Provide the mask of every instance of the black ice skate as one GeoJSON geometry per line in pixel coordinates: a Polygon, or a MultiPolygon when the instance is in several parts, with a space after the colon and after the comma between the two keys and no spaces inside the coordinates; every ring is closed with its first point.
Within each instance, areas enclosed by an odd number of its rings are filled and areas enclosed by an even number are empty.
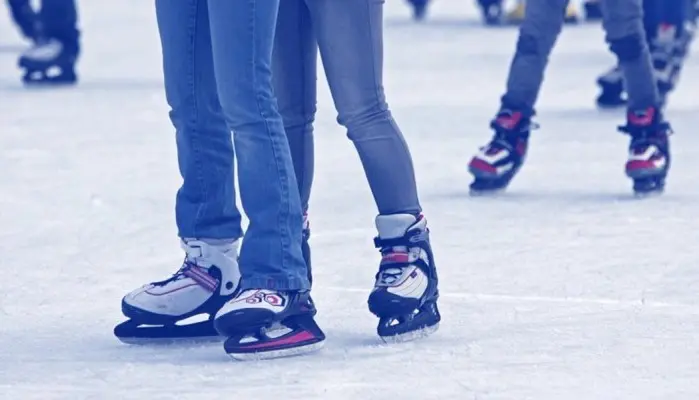
{"type": "Polygon", "coordinates": [[[626,175],[633,180],[633,189],[636,194],[641,195],[660,193],[664,190],[665,182],[670,166],[671,161],[668,136],[672,133],[670,125],[663,120],[662,114],[658,108],[651,107],[646,110],[634,111],[629,112],[627,125],[618,128],[619,130],[631,136],[631,141],[629,147],[629,156],[625,166],[626,175]]]}
{"type": "Polygon", "coordinates": [[[625,106],[627,102],[623,73],[620,66],[617,65],[597,78],[597,83],[601,90],[601,94],[597,97],[596,102],[599,108],[616,108],[625,106]]]}
{"type": "Polygon", "coordinates": [[[380,319],[377,329],[378,334],[385,342],[399,342],[412,340],[431,334],[437,330],[441,319],[437,306],[438,294],[438,279],[425,218],[421,215],[417,218],[409,214],[398,214],[394,215],[381,215],[376,218],[376,224],[379,234],[375,241],[375,246],[381,250],[382,258],[374,288],[368,299],[369,310],[380,319]]]}
{"type": "Polygon", "coordinates": [[[676,88],[693,36],[693,32],[690,26],[680,27],[670,24],[660,24],[657,34],[650,46],[651,55],[654,71],[654,75],[657,83],[662,105],[666,103],[668,95],[676,88]]]}
{"type": "Polygon", "coordinates": [[[430,0],[407,0],[413,8],[413,18],[418,21],[424,20],[427,14],[428,5],[430,0]]]}
{"type": "Polygon", "coordinates": [[[517,174],[525,160],[527,152],[530,131],[538,127],[520,112],[502,109],[491,123],[491,128],[496,131],[491,141],[476,154],[469,163],[469,171],[476,178],[470,186],[472,194],[491,193],[506,189],[513,177],[517,174]]]}
{"type": "Polygon", "coordinates": [[[70,85],[77,82],[77,76],[75,70],[75,65],[78,55],[78,49],[74,46],[67,46],[57,40],[51,39],[49,40],[40,40],[32,47],[23,53],[19,59],[18,66],[24,70],[23,82],[28,85],[70,85]]]}
{"type": "Polygon", "coordinates": [[[487,25],[495,26],[503,24],[504,22],[503,0],[478,0],[479,5],[484,23],[487,25]]]}
{"type": "Polygon", "coordinates": [[[314,319],[316,310],[308,292],[292,291],[281,291],[261,289],[254,289],[244,291],[226,303],[216,315],[215,327],[220,335],[227,337],[223,347],[228,355],[237,360],[256,360],[295,356],[319,350],[324,345],[325,335],[314,319]]]}
{"type": "Polygon", "coordinates": [[[148,284],[126,295],[122,301],[122,312],[129,320],[116,326],[113,333],[123,342],[133,344],[172,343],[178,341],[222,341],[213,325],[214,314],[231,298],[237,289],[240,276],[237,263],[238,242],[219,245],[211,245],[197,240],[186,240],[181,244],[187,255],[181,268],[169,279],[148,284]]]}

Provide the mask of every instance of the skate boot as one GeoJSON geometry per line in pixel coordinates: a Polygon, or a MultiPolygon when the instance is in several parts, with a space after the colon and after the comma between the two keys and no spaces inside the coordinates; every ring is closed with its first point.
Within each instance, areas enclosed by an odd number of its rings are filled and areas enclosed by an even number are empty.
{"type": "Polygon", "coordinates": [[[654,70],[654,74],[662,104],[664,104],[669,93],[675,88],[683,62],[684,56],[682,53],[682,47],[676,26],[668,24],[660,24],[657,35],[650,47],[651,57],[654,70]]]}
{"type": "Polygon", "coordinates": [[[429,4],[429,0],[407,0],[413,8],[413,17],[416,21],[420,21],[425,19],[427,13],[427,9],[429,4]]]}
{"type": "Polygon", "coordinates": [[[618,65],[603,74],[596,80],[601,89],[601,93],[596,100],[598,107],[603,108],[617,108],[623,106],[627,103],[623,76],[623,72],[620,66],[618,65]]]}
{"type": "Polygon", "coordinates": [[[495,130],[494,138],[475,155],[469,164],[469,171],[476,178],[470,186],[472,194],[478,194],[491,193],[505,189],[524,163],[527,153],[530,130],[538,127],[520,112],[502,109],[491,123],[491,128],[495,130]]]}
{"type": "Polygon", "coordinates": [[[429,335],[437,330],[441,317],[437,308],[438,292],[438,279],[425,218],[421,215],[417,217],[410,214],[397,214],[393,215],[381,215],[376,218],[378,236],[375,240],[376,247],[380,249],[382,257],[374,288],[368,299],[369,310],[379,318],[377,333],[386,342],[399,342],[408,341],[429,335]]]}
{"type": "Polygon", "coordinates": [[[217,314],[214,322],[217,332],[227,338],[224,344],[224,349],[229,356],[237,360],[256,360],[286,357],[304,354],[319,350],[324,345],[325,335],[314,319],[316,311],[308,291],[284,291],[261,289],[252,289],[243,291],[224,305],[217,314]]]}
{"type": "Polygon", "coordinates": [[[502,24],[504,19],[503,6],[503,0],[478,0],[482,15],[484,21],[486,25],[498,25],[502,24]]]}
{"type": "Polygon", "coordinates": [[[626,175],[633,180],[633,189],[636,194],[641,195],[656,193],[662,193],[670,166],[670,153],[668,136],[672,133],[670,125],[664,121],[660,110],[654,106],[645,110],[629,111],[627,125],[619,127],[620,131],[631,136],[631,141],[629,147],[629,157],[625,166],[626,175]]]}
{"type": "Polygon", "coordinates": [[[182,244],[186,257],[182,266],[173,276],[166,280],[148,284],[126,295],[122,301],[122,312],[129,320],[115,327],[114,333],[122,342],[132,343],[172,342],[179,339],[220,340],[213,324],[214,315],[226,301],[232,298],[238,287],[240,276],[237,263],[238,249],[238,242],[215,245],[196,240],[184,240],[182,244]],[[187,323],[187,320],[206,316],[205,321],[187,323]]]}
{"type": "Polygon", "coordinates": [[[28,85],[69,85],[77,82],[77,76],[75,70],[75,65],[79,52],[77,46],[67,46],[63,43],[54,39],[40,40],[33,46],[22,54],[18,62],[18,66],[24,70],[23,82],[28,85]]]}

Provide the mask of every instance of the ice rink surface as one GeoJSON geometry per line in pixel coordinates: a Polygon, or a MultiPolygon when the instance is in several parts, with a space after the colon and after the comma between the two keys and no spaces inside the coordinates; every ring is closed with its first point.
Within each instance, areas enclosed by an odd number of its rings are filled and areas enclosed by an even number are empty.
{"type": "Polygon", "coordinates": [[[672,95],[668,115],[674,127],[674,164],[664,197],[635,200],[623,171],[628,140],[615,129],[624,119],[622,112],[601,112],[594,109],[595,77],[612,64],[599,25],[567,26],[552,57],[539,108],[540,130],[535,132],[527,165],[506,194],[495,198],[469,198],[467,163],[474,151],[491,137],[487,124],[497,108],[516,38],[515,28],[481,28],[471,1],[438,0],[427,23],[415,25],[402,1],[389,0],[386,9],[386,86],[389,103],[412,149],[441,279],[443,323],[439,332],[427,340],[396,346],[384,346],[375,335],[375,320],[365,306],[379,259],[372,243],[375,208],[354,149],[334,120],[336,115],[322,76],[316,132],[318,165],[311,208],[317,317],[328,337],[324,351],[307,357],[254,363],[233,363],[219,346],[128,347],[112,337],[112,327],[121,320],[120,297],[147,281],[163,279],[180,267],[181,257],[173,217],[174,193],[179,184],[173,131],[167,117],[153,4],[142,0],[80,1],[84,44],[79,87],[56,90],[24,90],[14,61],[23,44],[4,15],[0,29],[0,399],[242,399],[677,400],[699,399],[699,96],[699,62],[691,56],[678,91],[672,95]]]}

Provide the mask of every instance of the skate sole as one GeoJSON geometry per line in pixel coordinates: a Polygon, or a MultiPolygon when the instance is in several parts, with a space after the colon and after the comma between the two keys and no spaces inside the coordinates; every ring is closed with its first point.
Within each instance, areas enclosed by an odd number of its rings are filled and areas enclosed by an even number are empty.
{"type": "Polygon", "coordinates": [[[380,337],[384,343],[391,344],[404,343],[422,339],[427,337],[431,335],[436,332],[439,328],[439,323],[417,330],[396,335],[388,336],[380,336],[380,337]]]}
{"type": "Polygon", "coordinates": [[[280,358],[287,358],[300,356],[316,352],[324,348],[325,340],[302,346],[292,348],[259,352],[227,353],[229,357],[236,361],[258,361],[275,359],[280,358]]]}

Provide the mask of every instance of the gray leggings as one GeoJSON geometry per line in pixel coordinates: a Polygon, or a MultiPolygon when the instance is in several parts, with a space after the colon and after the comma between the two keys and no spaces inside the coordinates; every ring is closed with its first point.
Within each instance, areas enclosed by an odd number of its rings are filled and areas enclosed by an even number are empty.
{"type": "Polygon", "coordinates": [[[317,53],[319,48],[334,103],[339,115],[338,122],[347,128],[348,136],[356,147],[380,214],[419,213],[421,209],[418,199],[412,160],[408,147],[388,108],[382,83],[383,61],[383,0],[282,0],[279,12],[273,61],[273,77],[276,94],[289,142],[304,210],[308,206],[314,171],[313,123],[316,110],[317,53]]]}
{"type": "MultiPolygon", "coordinates": [[[[516,53],[511,66],[507,84],[507,91],[502,100],[504,108],[516,108],[532,115],[550,53],[562,28],[567,0],[526,0],[525,18],[521,27],[516,53]]],[[[616,55],[623,70],[631,109],[640,109],[659,104],[659,98],[656,87],[648,47],[646,43],[643,22],[642,0],[600,0],[604,16],[603,24],[606,34],[606,40],[612,50],[616,55]]]]}

